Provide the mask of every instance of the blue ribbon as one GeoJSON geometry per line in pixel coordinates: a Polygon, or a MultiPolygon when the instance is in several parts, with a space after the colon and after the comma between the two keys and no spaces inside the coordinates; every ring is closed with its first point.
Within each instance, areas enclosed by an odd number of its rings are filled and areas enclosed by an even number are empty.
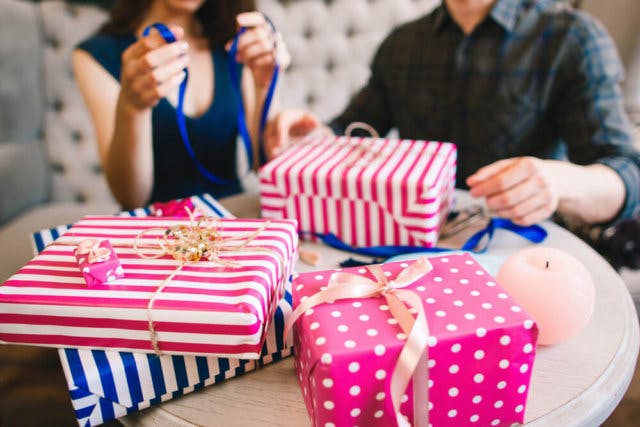
{"type": "MultiPolygon", "coordinates": [[[[237,126],[247,154],[249,168],[253,168],[253,151],[251,139],[246,122],[239,75],[241,68],[236,59],[239,36],[247,30],[243,27],[238,31],[233,40],[229,54],[229,67],[232,84],[236,97],[238,106],[237,117],[237,126]]],[[[178,101],[176,108],[176,116],[180,134],[184,145],[187,151],[200,173],[211,182],[218,185],[225,185],[234,181],[220,178],[211,173],[197,158],[190,141],[187,131],[184,112],[184,99],[188,78],[188,69],[184,67],[185,77],[179,86],[178,101]]],[[[279,67],[276,63],[271,81],[265,99],[260,122],[259,135],[262,135],[277,83],[279,72],[279,67]]],[[[155,28],[167,43],[176,42],[176,38],[166,25],[159,23],[154,23],[143,29],[143,36],[148,36],[151,30],[155,28]]],[[[260,159],[262,163],[266,162],[266,157],[261,139],[258,144],[260,148],[260,159]]],[[[275,28],[271,20],[264,16],[274,32],[275,28]]]]}
{"type": "MultiPolygon", "coordinates": [[[[547,233],[545,229],[539,225],[524,226],[520,226],[507,219],[501,218],[491,218],[487,226],[470,237],[463,245],[460,250],[478,253],[482,253],[486,251],[496,229],[503,229],[511,231],[524,238],[534,243],[539,243],[545,240],[547,233]]],[[[338,238],[335,234],[331,233],[324,234],[318,233],[310,233],[319,238],[325,244],[337,249],[366,256],[388,258],[410,253],[434,253],[449,252],[455,250],[451,248],[394,245],[388,246],[354,247],[347,244],[338,238]]],[[[305,232],[302,234],[310,234],[305,232]]]]}
{"type": "MultiPolygon", "coordinates": [[[[251,138],[247,128],[243,100],[241,94],[241,66],[237,63],[236,59],[239,36],[245,32],[246,28],[242,27],[234,38],[229,51],[229,69],[233,88],[237,98],[237,120],[239,132],[241,136],[246,150],[248,154],[249,168],[253,167],[253,154],[251,138]]],[[[276,61],[273,74],[265,99],[259,123],[259,153],[261,165],[266,163],[266,156],[261,138],[266,122],[268,116],[268,112],[274,95],[279,75],[279,66],[276,61]]],[[[274,34],[276,30],[274,24],[266,15],[263,15],[266,21],[274,34]]]]}

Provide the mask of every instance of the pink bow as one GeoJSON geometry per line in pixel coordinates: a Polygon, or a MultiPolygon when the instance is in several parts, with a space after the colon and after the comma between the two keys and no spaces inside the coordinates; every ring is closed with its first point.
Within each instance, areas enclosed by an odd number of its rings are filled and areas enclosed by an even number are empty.
{"type": "Polygon", "coordinates": [[[190,216],[188,212],[192,212],[196,209],[191,198],[186,198],[184,199],[174,200],[167,202],[157,202],[152,205],[152,209],[155,216],[170,217],[186,217],[190,216]]]}
{"type": "Polygon", "coordinates": [[[85,239],[78,244],[77,253],[79,255],[87,255],[87,261],[92,264],[95,263],[107,261],[110,257],[110,250],[107,248],[98,246],[101,243],[94,239],[85,239]]]}
{"type": "Polygon", "coordinates": [[[391,379],[391,396],[398,426],[408,426],[409,424],[400,412],[401,399],[412,376],[414,377],[414,424],[428,426],[428,388],[415,385],[428,383],[428,370],[427,366],[428,352],[427,340],[429,335],[429,330],[423,306],[419,296],[414,291],[402,289],[432,270],[432,266],[426,257],[421,257],[398,274],[396,280],[389,280],[379,265],[366,266],[377,281],[359,275],[340,272],[333,273],[325,290],[319,292],[300,302],[285,325],[284,339],[299,316],[316,305],[340,299],[363,298],[384,296],[391,313],[408,337],[395,365],[391,379]],[[417,315],[414,320],[410,309],[417,311],[417,315]]]}

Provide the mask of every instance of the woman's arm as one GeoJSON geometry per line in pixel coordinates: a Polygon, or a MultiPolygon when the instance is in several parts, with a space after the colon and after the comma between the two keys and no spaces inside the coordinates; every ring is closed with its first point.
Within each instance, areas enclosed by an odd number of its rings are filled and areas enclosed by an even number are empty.
{"type": "MultiPolygon", "coordinates": [[[[72,58],[75,77],[92,119],[95,131],[101,163],[113,195],[124,208],[135,208],[149,201],[153,185],[153,162],[151,116],[151,109],[163,97],[180,83],[184,77],[182,69],[189,61],[185,54],[186,46],[181,41],[167,45],[157,33],[138,41],[125,50],[123,57],[120,84],[85,51],[75,50],[72,58]]],[[[171,28],[175,35],[181,39],[183,33],[181,29],[171,28]]]]}

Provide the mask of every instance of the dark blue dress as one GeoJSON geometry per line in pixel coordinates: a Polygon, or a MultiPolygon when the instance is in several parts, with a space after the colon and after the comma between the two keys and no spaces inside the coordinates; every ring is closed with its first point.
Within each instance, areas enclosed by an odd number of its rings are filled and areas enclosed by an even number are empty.
{"type": "MultiPolygon", "coordinates": [[[[236,122],[237,100],[233,93],[228,66],[228,57],[224,49],[212,50],[215,77],[214,86],[214,99],[208,110],[198,118],[186,117],[187,129],[191,144],[198,160],[212,173],[217,177],[230,180],[230,184],[220,185],[212,183],[199,172],[183,144],[176,121],[176,109],[166,99],[162,99],[152,111],[152,131],[154,172],[152,193],[149,202],[163,201],[206,192],[218,197],[230,195],[241,191],[236,169],[236,146],[237,126],[236,122]]],[[[100,35],[96,35],[78,44],[78,48],[88,52],[115,78],[120,82],[121,56],[124,50],[137,40],[133,35],[119,37],[100,35]]]]}

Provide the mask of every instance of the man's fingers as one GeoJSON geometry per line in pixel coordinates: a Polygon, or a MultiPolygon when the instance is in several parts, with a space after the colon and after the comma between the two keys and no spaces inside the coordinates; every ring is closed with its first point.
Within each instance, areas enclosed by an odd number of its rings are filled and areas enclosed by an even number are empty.
{"type": "Polygon", "coordinates": [[[508,209],[514,207],[541,191],[544,191],[544,186],[539,179],[532,178],[534,179],[525,179],[507,190],[487,197],[486,202],[488,208],[493,211],[499,211],[508,209]]]}
{"type": "Polygon", "coordinates": [[[549,216],[552,212],[551,208],[553,204],[551,195],[546,191],[539,191],[530,194],[516,204],[500,209],[492,209],[498,216],[511,219],[525,218],[532,213],[542,209],[548,211],[549,216]]]}
{"type": "Polygon", "coordinates": [[[466,181],[467,185],[471,187],[485,180],[501,171],[511,163],[513,159],[503,159],[490,164],[483,167],[479,169],[475,173],[468,177],[466,181]]]}
{"type": "Polygon", "coordinates": [[[471,195],[475,197],[483,196],[487,197],[493,195],[501,193],[513,187],[519,183],[527,179],[536,173],[535,159],[531,158],[519,158],[513,159],[508,163],[504,163],[507,165],[496,173],[491,175],[487,178],[471,186],[470,191],[471,195]]]}

